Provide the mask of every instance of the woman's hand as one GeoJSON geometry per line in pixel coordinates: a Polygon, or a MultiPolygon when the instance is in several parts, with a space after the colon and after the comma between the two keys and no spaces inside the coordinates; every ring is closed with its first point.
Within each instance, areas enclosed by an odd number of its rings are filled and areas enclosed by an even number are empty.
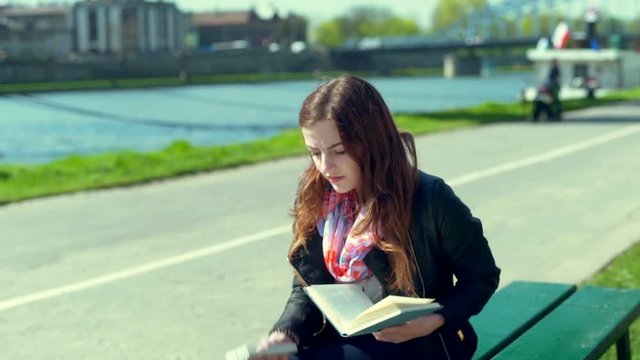
{"type": "MultiPolygon", "coordinates": [[[[257,346],[257,350],[260,351],[267,350],[271,346],[275,344],[286,343],[295,343],[292,339],[285,334],[279,331],[275,331],[268,336],[262,339],[257,346]]],[[[253,357],[250,359],[261,360],[287,360],[290,354],[279,354],[277,355],[262,355],[253,357]]]]}
{"type": "Polygon", "coordinates": [[[373,333],[374,337],[379,341],[395,343],[405,342],[414,338],[425,336],[430,334],[444,324],[444,317],[440,314],[430,314],[425,316],[417,318],[404,324],[404,325],[389,327],[377,332],[373,333]]]}

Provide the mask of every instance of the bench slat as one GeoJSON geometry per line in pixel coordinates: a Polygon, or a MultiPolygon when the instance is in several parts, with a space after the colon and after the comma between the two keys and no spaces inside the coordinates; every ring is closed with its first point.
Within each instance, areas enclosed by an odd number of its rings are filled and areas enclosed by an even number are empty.
{"type": "Polygon", "coordinates": [[[489,359],[513,341],[570,296],[576,289],[575,285],[551,283],[515,281],[498,291],[490,300],[480,314],[472,318],[471,322],[478,335],[478,348],[473,358],[478,360],[489,359]]]}
{"type": "Polygon", "coordinates": [[[633,321],[640,315],[640,291],[631,289],[614,289],[595,287],[586,287],[577,292],[502,351],[493,359],[598,359],[607,349],[624,335],[633,321]]]}

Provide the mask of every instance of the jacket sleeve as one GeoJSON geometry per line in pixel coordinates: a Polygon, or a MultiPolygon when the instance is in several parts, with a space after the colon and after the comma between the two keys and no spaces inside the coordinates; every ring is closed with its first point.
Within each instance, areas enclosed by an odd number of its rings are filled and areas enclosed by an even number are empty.
{"type": "Polygon", "coordinates": [[[315,334],[323,329],[325,324],[325,319],[314,303],[308,298],[298,277],[294,275],[291,293],[280,318],[271,329],[270,333],[279,330],[293,334],[298,339],[298,345],[305,345],[315,334]]]}
{"type": "Polygon", "coordinates": [[[447,262],[451,268],[457,280],[453,289],[437,299],[443,306],[441,313],[444,317],[446,324],[456,326],[467,320],[472,316],[478,314],[498,287],[500,270],[496,265],[487,241],[483,234],[482,224],[479,219],[473,217],[469,209],[454,193],[452,189],[440,179],[435,185],[432,204],[434,221],[441,249],[447,258],[447,262]]]}

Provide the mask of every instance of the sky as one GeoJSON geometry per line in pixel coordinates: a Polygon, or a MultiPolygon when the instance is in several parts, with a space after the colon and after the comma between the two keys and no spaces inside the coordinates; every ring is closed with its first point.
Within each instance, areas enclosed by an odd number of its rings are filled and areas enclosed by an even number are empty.
{"type": "MultiPolygon", "coordinates": [[[[176,3],[182,11],[213,11],[246,10],[252,7],[262,7],[271,5],[276,8],[278,12],[284,15],[290,12],[306,16],[310,21],[312,27],[322,22],[345,13],[351,8],[364,5],[389,8],[395,15],[415,19],[424,30],[430,27],[432,14],[439,0],[164,0],[176,3]]],[[[591,3],[601,8],[608,9],[619,16],[639,18],[640,0],[572,0],[586,4],[591,3]]],[[[17,5],[27,5],[34,6],[39,3],[71,3],[75,0],[0,0],[0,5],[12,4],[17,5]]],[[[500,2],[500,0],[488,0],[492,2],[500,2]]]]}

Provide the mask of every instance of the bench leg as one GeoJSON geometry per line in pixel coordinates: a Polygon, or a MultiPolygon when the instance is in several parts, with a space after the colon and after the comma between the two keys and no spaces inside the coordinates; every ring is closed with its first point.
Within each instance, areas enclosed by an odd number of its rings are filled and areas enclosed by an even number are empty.
{"type": "Polygon", "coordinates": [[[617,359],[620,360],[631,360],[630,340],[630,336],[629,329],[620,337],[616,343],[617,359]]]}

